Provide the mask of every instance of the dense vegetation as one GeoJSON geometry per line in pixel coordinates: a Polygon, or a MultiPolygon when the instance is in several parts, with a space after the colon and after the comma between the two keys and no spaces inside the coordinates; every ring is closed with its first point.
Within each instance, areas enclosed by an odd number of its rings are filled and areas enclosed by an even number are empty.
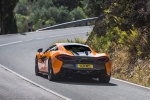
{"type": "MultiPolygon", "coordinates": [[[[99,10],[101,13],[96,23],[94,28],[86,43],[88,44],[97,51],[100,52],[105,52],[109,53],[112,60],[113,66],[112,71],[112,75],[115,77],[130,81],[147,86],[150,86],[150,7],[149,9],[150,4],[150,0],[105,0],[110,2],[99,2],[99,7],[98,11],[94,11],[96,15],[99,10]]],[[[90,6],[95,7],[93,4],[90,6]]],[[[97,0],[97,2],[99,1],[103,1],[101,0],[97,0]]],[[[97,10],[97,7],[96,9],[93,10],[97,10]]]]}
{"type": "Polygon", "coordinates": [[[19,2],[16,7],[15,10],[17,21],[18,31],[21,32],[26,32],[27,30],[27,25],[29,24],[33,25],[33,29],[35,30],[40,28],[52,25],[69,21],[76,20],[80,19],[85,18],[87,17],[85,13],[81,7],[79,6],[80,2],[76,0],[31,0],[19,0],[19,2]]]}

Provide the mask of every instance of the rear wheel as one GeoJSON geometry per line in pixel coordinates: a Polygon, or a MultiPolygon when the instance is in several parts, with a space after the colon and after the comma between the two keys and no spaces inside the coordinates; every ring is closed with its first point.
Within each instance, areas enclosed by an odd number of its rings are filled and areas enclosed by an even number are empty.
{"type": "Polygon", "coordinates": [[[37,75],[38,77],[39,73],[38,62],[38,59],[36,55],[35,62],[35,75],[37,75]]]}
{"type": "Polygon", "coordinates": [[[109,75],[107,75],[106,70],[105,70],[101,72],[98,78],[99,78],[99,82],[104,83],[109,83],[110,79],[111,76],[109,75]]]}
{"type": "Polygon", "coordinates": [[[48,65],[48,80],[51,81],[56,81],[57,79],[57,75],[54,74],[52,66],[51,60],[49,60],[48,65]]]}

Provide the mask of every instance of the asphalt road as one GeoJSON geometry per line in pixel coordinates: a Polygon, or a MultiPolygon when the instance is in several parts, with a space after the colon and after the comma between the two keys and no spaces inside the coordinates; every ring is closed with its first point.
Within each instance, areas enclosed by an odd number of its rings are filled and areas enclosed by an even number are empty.
{"type": "Polygon", "coordinates": [[[53,94],[49,92],[44,90],[45,89],[40,88],[35,85],[31,83],[26,81],[19,77],[7,70],[6,70],[0,66],[0,100],[64,100],[64,98],[62,98],[59,96],[53,94]]]}
{"type": "MultiPolygon", "coordinates": [[[[50,46],[49,45],[62,40],[73,39],[78,37],[79,38],[85,39],[87,38],[86,34],[92,30],[91,28],[87,27],[81,27],[77,28],[71,28],[54,30],[50,31],[36,32],[28,33],[25,35],[19,35],[21,34],[16,35],[12,35],[0,36],[0,64],[31,80],[53,91],[73,100],[149,100],[150,96],[150,89],[141,87],[136,85],[129,84],[125,82],[119,81],[115,79],[111,79],[110,83],[106,84],[98,83],[98,81],[96,80],[76,79],[65,80],[56,82],[52,82],[48,81],[47,76],[36,76],[34,73],[34,64],[35,56],[37,49],[41,47],[45,49],[50,46]]],[[[39,95],[40,93],[42,91],[39,91],[39,95]]]]}

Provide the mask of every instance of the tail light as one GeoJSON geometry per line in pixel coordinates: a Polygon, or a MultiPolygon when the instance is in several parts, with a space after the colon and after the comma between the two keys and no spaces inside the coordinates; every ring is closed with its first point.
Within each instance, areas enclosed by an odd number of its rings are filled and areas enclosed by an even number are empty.
{"type": "Polygon", "coordinates": [[[70,56],[66,55],[58,55],[56,58],[62,61],[63,60],[72,60],[74,59],[70,56]]]}
{"type": "Polygon", "coordinates": [[[97,61],[101,61],[108,62],[109,60],[109,58],[107,57],[100,57],[95,60],[97,61]]]}

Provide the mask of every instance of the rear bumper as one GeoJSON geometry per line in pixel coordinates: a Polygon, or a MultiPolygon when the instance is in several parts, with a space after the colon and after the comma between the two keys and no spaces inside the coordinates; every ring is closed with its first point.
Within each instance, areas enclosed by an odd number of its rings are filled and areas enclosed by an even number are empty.
{"type": "Polygon", "coordinates": [[[72,77],[83,77],[81,76],[85,77],[98,78],[101,73],[106,73],[106,68],[104,67],[98,67],[98,68],[94,66],[93,68],[83,68],[85,69],[81,68],[77,68],[76,65],[77,64],[64,64],[61,69],[59,73],[60,74],[63,76],[72,77]]]}
{"type": "MultiPolygon", "coordinates": [[[[63,68],[75,70],[79,70],[88,71],[96,71],[105,69],[105,65],[103,64],[92,64],[93,66],[93,68],[78,68],[76,63],[72,63],[74,64],[63,64],[62,67],[63,68]]],[[[89,63],[84,63],[87,64],[89,63]]],[[[83,62],[82,64],[84,64],[83,62]]]]}

